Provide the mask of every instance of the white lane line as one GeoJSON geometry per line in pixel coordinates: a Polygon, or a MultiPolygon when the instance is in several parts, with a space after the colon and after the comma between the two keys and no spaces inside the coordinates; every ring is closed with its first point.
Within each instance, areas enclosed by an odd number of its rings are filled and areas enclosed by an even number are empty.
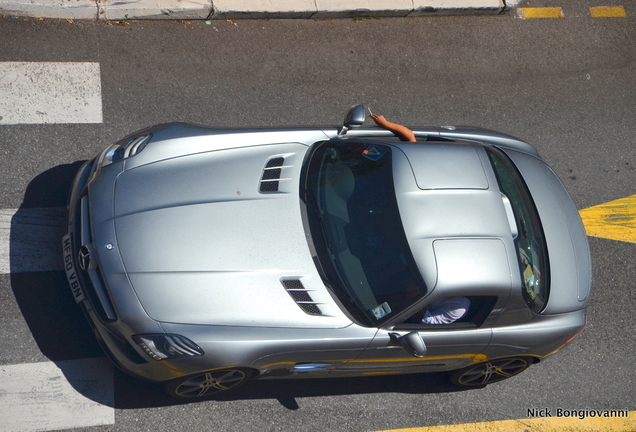
{"type": "Polygon", "coordinates": [[[114,424],[114,380],[112,364],[105,358],[97,358],[56,362],[47,362],[0,366],[0,431],[37,431],[66,429],[114,424]]]}
{"type": "Polygon", "coordinates": [[[61,251],[61,239],[65,232],[65,217],[66,209],[62,207],[49,208],[0,209],[0,274],[42,271],[62,270],[61,251]]]}
{"type": "Polygon", "coordinates": [[[102,123],[102,103],[100,69],[98,62],[0,62],[0,125],[15,124],[74,123],[102,123]]]}

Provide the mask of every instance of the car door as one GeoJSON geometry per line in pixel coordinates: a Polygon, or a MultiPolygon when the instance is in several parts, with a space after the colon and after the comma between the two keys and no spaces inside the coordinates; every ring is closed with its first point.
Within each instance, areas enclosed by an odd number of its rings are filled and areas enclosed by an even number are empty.
{"type": "MultiPolygon", "coordinates": [[[[411,373],[457,369],[486,359],[485,352],[492,338],[492,325],[498,313],[493,311],[498,301],[497,296],[467,296],[471,305],[463,318],[449,324],[421,324],[422,313],[413,315],[418,317],[415,321],[411,319],[387,328],[379,329],[372,341],[360,356],[343,364],[335,372],[360,373],[375,373],[392,372],[411,373]],[[398,339],[412,333],[419,336],[425,347],[425,352],[420,358],[405,349],[405,342],[398,339]]],[[[412,339],[419,343],[417,338],[412,339]]]]}
{"type": "Polygon", "coordinates": [[[371,343],[358,358],[349,361],[338,368],[336,372],[359,373],[373,373],[392,372],[409,373],[430,372],[457,369],[470,364],[485,360],[486,356],[482,354],[486,349],[492,336],[492,330],[488,328],[477,328],[463,329],[458,327],[440,329],[394,329],[390,330],[380,329],[371,343]],[[396,342],[396,337],[403,336],[411,332],[417,332],[422,339],[426,347],[426,352],[423,357],[416,357],[396,342]]]}
{"type": "Polygon", "coordinates": [[[268,354],[258,358],[251,363],[258,367],[267,374],[279,376],[294,375],[316,376],[327,374],[350,361],[360,356],[374,339],[377,329],[351,325],[345,328],[335,329],[275,329],[269,337],[275,338],[267,348],[268,354]]]}

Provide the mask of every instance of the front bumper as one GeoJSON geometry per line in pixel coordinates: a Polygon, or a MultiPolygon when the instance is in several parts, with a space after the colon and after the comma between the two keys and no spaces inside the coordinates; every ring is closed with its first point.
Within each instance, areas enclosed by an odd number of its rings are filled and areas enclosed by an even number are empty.
{"type": "MultiPolygon", "coordinates": [[[[98,157],[87,162],[81,167],[74,180],[68,197],[68,208],[67,233],[63,239],[64,264],[68,282],[74,298],[83,311],[98,341],[109,358],[123,371],[134,376],[151,381],[163,381],[182,375],[166,362],[148,359],[130,337],[136,333],[163,333],[160,324],[148,318],[137,301],[131,288],[127,296],[119,292],[110,290],[106,275],[113,271],[115,280],[128,284],[118,255],[114,234],[105,234],[103,229],[93,230],[92,223],[103,223],[103,219],[109,219],[108,213],[97,222],[91,215],[94,206],[90,199],[91,189],[98,189],[103,192],[104,184],[114,184],[114,179],[121,170],[111,170],[108,174],[97,169],[98,157]],[[138,331],[133,330],[127,323],[125,318],[133,309],[136,317],[143,317],[135,322],[138,331]],[[126,307],[117,307],[119,297],[127,297],[124,302],[126,307]],[[102,182],[98,179],[102,174],[106,177],[102,182]]],[[[103,208],[104,203],[94,205],[103,208]]]]}

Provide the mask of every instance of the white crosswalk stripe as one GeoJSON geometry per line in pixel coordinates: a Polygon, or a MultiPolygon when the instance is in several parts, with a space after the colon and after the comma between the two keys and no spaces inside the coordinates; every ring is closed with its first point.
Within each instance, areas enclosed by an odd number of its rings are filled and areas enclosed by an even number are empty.
{"type": "MultiPolygon", "coordinates": [[[[105,358],[7,365],[0,365],[0,431],[33,431],[66,429],[114,424],[114,378],[112,362],[105,358]]],[[[0,209],[0,274],[62,270],[61,253],[61,238],[65,230],[65,207],[42,208],[0,209]]],[[[3,308],[11,307],[5,304],[3,308]]]]}
{"type": "Polygon", "coordinates": [[[0,274],[17,273],[39,271],[50,271],[63,269],[61,258],[61,239],[64,233],[65,215],[65,208],[61,207],[49,208],[0,209],[0,274]]]}
{"type": "MultiPolygon", "coordinates": [[[[105,358],[4,365],[0,365],[0,431],[34,431],[68,429],[114,424],[114,376],[112,363],[105,358]]],[[[63,123],[102,123],[102,105],[100,63],[58,62],[0,62],[0,125],[63,123]]],[[[0,274],[9,274],[63,270],[61,258],[61,238],[65,231],[65,207],[43,208],[0,209],[0,274]]],[[[18,306],[10,303],[2,305],[2,312],[5,313],[18,306]]]]}
{"type": "Polygon", "coordinates": [[[0,125],[20,124],[67,123],[102,123],[102,103],[100,69],[99,63],[89,62],[0,62],[0,125]]]}
{"type": "Polygon", "coordinates": [[[106,358],[90,359],[10,365],[0,366],[0,431],[33,431],[66,429],[114,424],[113,366],[106,358]]]}

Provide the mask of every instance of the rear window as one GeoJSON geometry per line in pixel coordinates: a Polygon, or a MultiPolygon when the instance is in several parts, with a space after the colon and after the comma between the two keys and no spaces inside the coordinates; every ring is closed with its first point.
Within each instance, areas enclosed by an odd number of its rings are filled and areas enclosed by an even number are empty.
{"type": "Polygon", "coordinates": [[[519,235],[514,239],[522,283],[522,295],[527,305],[536,312],[541,312],[546,305],[549,293],[549,269],[547,248],[543,231],[536,208],[529,191],[520,174],[510,159],[502,152],[493,148],[485,148],[496,176],[500,190],[510,201],[513,211],[519,235]]]}

